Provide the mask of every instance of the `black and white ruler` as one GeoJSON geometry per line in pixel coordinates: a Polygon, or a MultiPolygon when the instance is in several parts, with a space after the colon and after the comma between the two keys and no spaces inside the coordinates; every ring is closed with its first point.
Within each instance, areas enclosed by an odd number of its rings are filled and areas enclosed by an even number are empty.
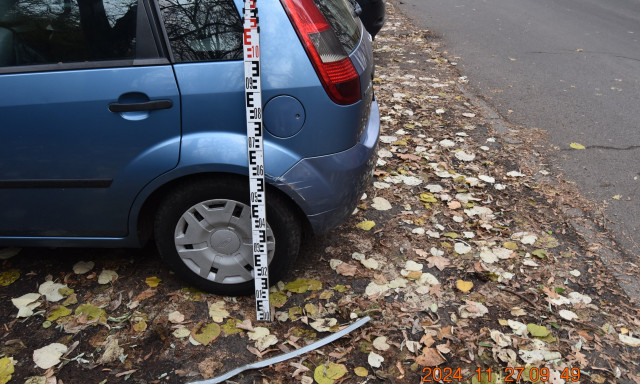
{"type": "Polygon", "coordinates": [[[255,0],[244,0],[243,16],[244,20],[244,30],[243,37],[246,111],[250,190],[250,198],[254,268],[256,315],[258,321],[271,321],[269,297],[269,283],[267,241],[266,192],[264,158],[264,139],[263,134],[260,55],[260,46],[258,20],[258,9],[255,0]]]}

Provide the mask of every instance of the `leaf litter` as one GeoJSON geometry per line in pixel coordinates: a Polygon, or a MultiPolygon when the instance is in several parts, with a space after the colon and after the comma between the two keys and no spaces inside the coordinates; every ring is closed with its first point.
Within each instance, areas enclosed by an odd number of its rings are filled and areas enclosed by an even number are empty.
{"type": "MultiPolygon", "coordinates": [[[[46,375],[67,382],[110,382],[113,376],[128,378],[133,382],[189,382],[306,345],[368,314],[373,322],[355,333],[289,363],[282,362],[248,375],[264,383],[328,383],[384,380],[397,383],[414,383],[425,367],[459,367],[468,382],[478,367],[541,366],[560,372],[567,367],[577,367],[593,382],[639,382],[637,362],[640,358],[640,314],[616,286],[597,255],[599,244],[585,244],[558,211],[561,203],[588,209],[588,204],[565,186],[546,184],[529,175],[541,174],[533,163],[520,162],[529,151],[541,149],[536,140],[519,147],[503,141],[456,85],[467,82],[441,53],[429,32],[417,29],[389,3],[386,24],[373,45],[377,62],[375,85],[380,104],[382,136],[374,180],[358,210],[348,222],[325,237],[316,239],[284,282],[278,282],[271,288],[276,320],[271,323],[254,323],[254,298],[222,298],[183,286],[154,259],[147,261],[128,256],[87,258],[81,251],[73,262],[52,270],[30,264],[22,254],[46,251],[0,249],[5,341],[0,357],[0,372],[18,382],[46,375]],[[80,341],[74,352],[65,351],[67,336],[80,341]],[[36,357],[41,367],[20,363],[36,357]],[[29,293],[47,281],[43,294],[29,293]],[[45,318],[52,326],[42,328],[45,318]]],[[[518,140],[528,141],[527,132],[519,129],[518,140]]],[[[639,273],[629,265],[628,274],[639,273]]]]}

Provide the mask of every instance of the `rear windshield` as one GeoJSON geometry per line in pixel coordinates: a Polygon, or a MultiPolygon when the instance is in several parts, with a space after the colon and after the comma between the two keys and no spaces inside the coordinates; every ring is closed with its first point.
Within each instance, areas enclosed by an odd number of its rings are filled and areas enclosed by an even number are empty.
{"type": "Polygon", "coordinates": [[[352,6],[345,0],[314,0],[314,2],[323,14],[333,29],[344,48],[346,52],[350,53],[354,51],[360,41],[361,35],[360,25],[359,21],[354,18],[352,6]]]}

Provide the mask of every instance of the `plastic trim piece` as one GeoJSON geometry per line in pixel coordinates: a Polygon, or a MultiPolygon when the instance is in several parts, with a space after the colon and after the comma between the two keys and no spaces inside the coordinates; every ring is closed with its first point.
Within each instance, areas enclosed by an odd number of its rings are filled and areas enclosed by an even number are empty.
{"type": "Polygon", "coordinates": [[[239,374],[244,371],[249,370],[262,368],[291,359],[326,345],[344,336],[365,324],[371,320],[370,316],[366,316],[358,321],[343,329],[337,332],[306,346],[282,355],[242,366],[217,377],[211,379],[189,383],[190,384],[212,384],[221,383],[239,374]]]}

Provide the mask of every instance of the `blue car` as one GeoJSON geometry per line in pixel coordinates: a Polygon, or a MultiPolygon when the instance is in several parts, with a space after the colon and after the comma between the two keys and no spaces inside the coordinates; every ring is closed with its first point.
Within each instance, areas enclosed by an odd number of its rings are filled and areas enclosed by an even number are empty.
{"type": "MultiPolygon", "coordinates": [[[[140,247],[153,240],[162,258],[182,279],[204,290],[230,296],[253,292],[253,279],[243,61],[242,0],[4,0],[0,2],[0,246],[140,247]]],[[[345,0],[259,0],[267,192],[268,249],[271,283],[280,280],[295,259],[305,232],[320,234],[339,225],[349,216],[370,178],[379,131],[379,109],[373,97],[371,39],[345,0]]]]}

